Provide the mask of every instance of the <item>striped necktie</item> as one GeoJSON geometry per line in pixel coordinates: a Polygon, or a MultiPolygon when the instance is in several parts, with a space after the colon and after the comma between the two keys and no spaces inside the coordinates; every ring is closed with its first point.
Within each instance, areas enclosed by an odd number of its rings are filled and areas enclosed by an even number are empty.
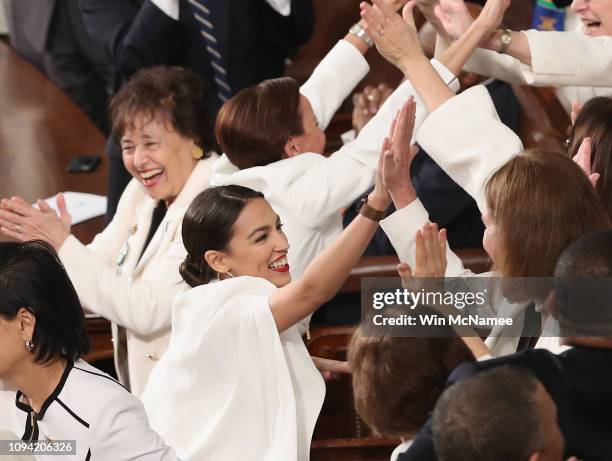
{"type": "Polygon", "coordinates": [[[187,0],[192,7],[193,13],[205,43],[206,50],[208,54],[213,71],[215,83],[219,100],[223,103],[229,99],[232,95],[232,91],[229,83],[225,64],[221,53],[219,47],[211,17],[210,10],[208,6],[208,0],[187,0]]]}

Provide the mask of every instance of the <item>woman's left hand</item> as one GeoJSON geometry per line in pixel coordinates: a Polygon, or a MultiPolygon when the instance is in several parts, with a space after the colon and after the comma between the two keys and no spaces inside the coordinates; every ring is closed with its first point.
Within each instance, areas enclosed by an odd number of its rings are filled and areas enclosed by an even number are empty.
{"type": "Polygon", "coordinates": [[[59,216],[48,204],[41,200],[37,202],[39,209],[34,207],[20,197],[14,197],[0,201],[0,232],[18,241],[42,240],[50,244],[57,252],[66,239],[70,235],[71,217],[67,210],[64,196],[60,193],[57,198],[57,206],[60,212],[59,216]]]}
{"type": "Polygon", "coordinates": [[[579,165],[588,177],[594,188],[595,187],[600,177],[600,173],[592,172],[591,163],[591,151],[592,141],[590,137],[585,137],[582,141],[577,153],[573,158],[573,161],[579,165]]]}
{"type": "Polygon", "coordinates": [[[360,4],[362,18],[365,22],[365,29],[373,40],[380,54],[391,63],[404,72],[404,66],[409,64],[412,59],[426,59],[423,53],[413,17],[413,9],[415,5],[415,0],[411,0],[404,6],[401,17],[395,12],[393,8],[382,0],[372,0],[374,5],[364,2],[360,4]]]}
{"type": "Polygon", "coordinates": [[[397,267],[398,272],[402,280],[405,287],[414,282],[412,278],[419,277],[444,277],[447,265],[446,254],[447,237],[445,229],[438,230],[437,224],[426,223],[421,230],[417,231],[415,239],[416,250],[414,271],[407,263],[400,263],[397,267]]]}

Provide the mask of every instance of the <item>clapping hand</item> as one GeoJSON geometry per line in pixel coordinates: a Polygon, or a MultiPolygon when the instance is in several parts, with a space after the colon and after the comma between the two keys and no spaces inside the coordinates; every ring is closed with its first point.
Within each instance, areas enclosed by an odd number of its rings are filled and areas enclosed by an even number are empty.
{"type": "Polygon", "coordinates": [[[415,124],[416,104],[411,96],[399,112],[391,127],[388,139],[388,148],[384,151],[381,165],[380,180],[390,195],[397,209],[403,208],[416,199],[416,193],[410,180],[410,169],[412,162],[418,151],[417,147],[410,144],[415,124]]]}
{"type": "Polygon", "coordinates": [[[379,52],[386,59],[401,70],[414,59],[426,59],[422,51],[413,16],[413,9],[415,5],[415,0],[411,0],[404,6],[401,18],[392,7],[382,0],[373,0],[373,6],[366,2],[360,3],[362,19],[365,23],[365,29],[374,41],[379,52]]]}
{"type": "Polygon", "coordinates": [[[577,153],[573,158],[573,161],[579,165],[588,177],[593,187],[595,187],[600,177],[600,173],[592,172],[591,161],[591,155],[592,141],[590,137],[585,137],[582,141],[577,153]]]}
{"type": "Polygon", "coordinates": [[[435,16],[442,25],[445,31],[454,41],[466,32],[472,23],[473,19],[464,1],[465,0],[440,0],[438,4],[434,7],[435,16]]]}
{"type": "Polygon", "coordinates": [[[362,92],[355,93],[352,98],[353,104],[352,122],[353,128],[358,133],[363,127],[378,111],[380,107],[393,91],[391,87],[384,83],[382,83],[377,86],[366,86],[362,92]]]}
{"type": "Polygon", "coordinates": [[[427,277],[444,277],[446,270],[447,263],[446,256],[447,234],[445,229],[438,230],[437,224],[426,223],[417,233],[415,240],[416,249],[414,269],[405,263],[400,263],[397,268],[399,274],[402,280],[402,285],[406,288],[414,288],[414,278],[427,277]]]}
{"type": "Polygon", "coordinates": [[[37,201],[38,209],[34,207],[20,197],[13,197],[9,199],[3,199],[0,203],[0,232],[13,239],[23,242],[33,240],[42,240],[51,245],[57,252],[70,233],[72,218],[68,212],[63,194],[58,194],[57,205],[60,212],[59,216],[47,203],[41,200],[37,201]]]}

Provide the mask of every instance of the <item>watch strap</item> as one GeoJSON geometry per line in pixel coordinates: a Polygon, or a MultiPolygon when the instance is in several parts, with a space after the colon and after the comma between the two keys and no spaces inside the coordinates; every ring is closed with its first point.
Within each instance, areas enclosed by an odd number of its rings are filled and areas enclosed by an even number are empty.
{"type": "Polygon", "coordinates": [[[374,208],[367,203],[367,196],[361,199],[358,209],[358,213],[363,216],[373,221],[378,222],[383,219],[386,215],[386,210],[382,211],[374,208]]]}

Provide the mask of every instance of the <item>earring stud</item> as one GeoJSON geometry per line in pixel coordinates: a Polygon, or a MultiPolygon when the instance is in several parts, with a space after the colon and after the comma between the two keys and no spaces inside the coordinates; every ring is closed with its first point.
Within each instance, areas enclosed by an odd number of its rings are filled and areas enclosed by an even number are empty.
{"type": "Polygon", "coordinates": [[[34,345],[30,340],[26,340],[25,343],[25,349],[29,352],[31,353],[34,349],[34,345]]]}
{"type": "Polygon", "coordinates": [[[192,155],[193,159],[197,160],[201,159],[204,155],[204,151],[200,146],[194,145],[192,148],[192,155]]]}

